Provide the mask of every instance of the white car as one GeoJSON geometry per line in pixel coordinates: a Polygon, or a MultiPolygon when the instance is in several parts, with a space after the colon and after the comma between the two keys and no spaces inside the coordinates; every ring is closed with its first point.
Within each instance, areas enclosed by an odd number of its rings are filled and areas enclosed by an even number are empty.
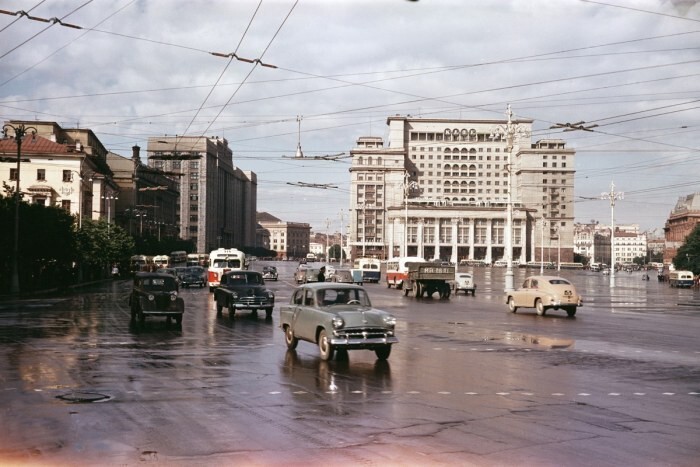
{"type": "Polygon", "coordinates": [[[476,289],[476,285],[474,282],[472,273],[455,273],[455,279],[453,288],[455,295],[460,291],[464,291],[466,295],[470,294],[474,297],[476,289]]]}

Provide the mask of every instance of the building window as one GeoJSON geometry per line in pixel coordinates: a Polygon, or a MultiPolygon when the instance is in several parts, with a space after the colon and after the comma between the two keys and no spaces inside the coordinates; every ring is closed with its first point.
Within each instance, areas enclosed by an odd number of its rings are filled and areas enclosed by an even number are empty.
{"type": "Polygon", "coordinates": [[[10,172],[9,179],[12,181],[16,181],[17,179],[17,169],[15,168],[10,168],[10,172]]]}
{"type": "Polygon", "coordinates": [[[194,202],[198,201],[198,194],[191,194],[189,197],[190,201],[194,201],[194,202]]]}
{"type": "Polygon", "coordinates": [[[37,169],[37,180],[41,181],[45,181],[46,179],[45,169],[37,169]]]}
{"type": "Polygon", "coordinates": [[[179,160],[176,160],[172,161],[172,167],[174,170],[178,170],[181,169],[181,161],[179,160]]]}
{"type": "Polygon", "coordinates": [[[69,170],[63,170],[62,173],[62,178],[63,182],[71,182],[72,180],[71,171],[69,170]]]}
{"type": "Polygon", "coordinates": [[[189,218],[190,222],[198,222],[198,215],[194,214],[191,214],[189,218]]]}
{"type": "Polygon", "coordinates": [[[190,186],[190,191],[198,192],[198,183],[191,183],[190,186]]]}
{"type": "Polygon", "coordinates": [[[61,208],[68,212],[72,211],[71,210],[71,201],[69,200],[62,200],[61,203],[61,208]]]}
{"type": "Polygon", "coordinates": [[[189,164],[189,168],[192,169],[198,170],[199,168],[199,161],[190,161],[189,164]]]}
{"type": "Polygon", "coordinates": [[[190,175],[190,180],[198,180],[199,178],[199,173],[197,172],[191,172],[190,175]]]}

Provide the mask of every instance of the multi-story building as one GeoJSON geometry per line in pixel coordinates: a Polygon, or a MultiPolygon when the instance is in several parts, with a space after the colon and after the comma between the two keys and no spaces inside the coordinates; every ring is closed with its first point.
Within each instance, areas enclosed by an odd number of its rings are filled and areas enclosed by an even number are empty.
{"type": "MultiPolygon", "coordinates": [[[[27,202],[61,207],[75,215],[80,225],[84,218],[91,219],[105,218],[108,222],[112,222],[116,211],[114,204],[119,192],[118,187],[112,179],[113,174],[106,162],[107,151],[91,130],[79,129],[64,129],[55,122],[12,120],[4,123],[15,127],[26,126],[27,133],[21,147],[20,174],[20,188],[27,202]]],[[[0,139],[0,178],[4,185],[13,189],[17,179],[17,147],[12,129],[8,127],[8,138],[0,139]]]]}
{"type": "Polygon", "coordinates": [[[175,238],[179,236],[179,232],[177,222],[180,206],[179,180],[167,175],[161,170],[143,164],[140,157],[140,146],[132,146],[132,157],[128,158],[112,153],[107,153],[107,161],[113,173],[114,182],[119,186],[119,197],[116,201],[116,222],[132,235],[157,237],[159,241],[163,238],[175,238]]]}
{"type": "Polygon", "coordinates": [[[678,248],[682,246],[686,238],[700,222],[700,191],[686,196],[680,197],[665,224],[664,230],[665,234],[666,246],[664,253],[664,263],[671,264],[677,253],[678,248]]]}
{"type": "Polygon", "coordinates": [[[228,248],[254,246],[256,242],[256,228],[257,180],[254,173],[234,167],[231,150],[225,138],[197,136],[168,136],[164,137],[148,137],[148,165],[179,179],[180,207],[177,222],[181,238],[193,240],[198,252],[207,252],[220,247],[228,248]]]}
{"type": "Polygon", "coordinates": [[[647,258],[647,238],[645,233],[640,233],[637,231],[628,231],[616,229],[615,236],[615,258],[617,263],[632,263],[636,257],[647,258]]]}
{"type": "Polygon", "coordinates": [[[597,223],[587,224],[576,223],[574,226],[574,253],[589,258],[591,262],[595,256],[594,241],[597,225],[597,223]]]}
{"type": "Polygon", "coordinates": [[[518,120],[510,122],[516,129],[511,146],[505,137],[496,136],[509,122],[502,120],[469,120],[427,119],[396,116],[388,118],[390,144],[386,148],[381,137],[361,137],[352,151],[350,242],[353,256],[368,256],[387,258],[403,255],[415,255],[452,260],[479,259],[491,262],[503,257],[506,245],[505,231],[510,169],[513,180],[513,259],[521,262],[534,261],[560,253],[562,261],[573,261],[573,195],[574,151],[565,148],[562,140],[530,141],[532,120],[518,120]],[[543,217],[548,225],[544,235],[537,231],[537,220],[543,217]]]}
{"type": "Polygon", "coordinates": [[[286,222],[266,212],[257,213],[257,220],[260,227],[267,231],[270,243],[269,248],[277,252],[277,257],[281,259],[289,259],[306,257],[309,250],[311,226],[307,223],[286,222]]]}

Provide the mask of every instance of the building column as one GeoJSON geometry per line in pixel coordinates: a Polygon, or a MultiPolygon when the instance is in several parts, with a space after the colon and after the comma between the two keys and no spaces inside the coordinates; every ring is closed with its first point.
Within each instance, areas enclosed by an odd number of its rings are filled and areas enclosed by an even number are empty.
{"type": "Polygon", "coordinates": [[[423,220],[421,219],[417,219],[417,251],[416,256],[423,257],[424,257],[423,244],[423,220]]]}
{"type": "Polygon", "coordinates": [[[458,264],[458,219],[452,217],[451,222],[451,228],[452,252],[450,260],[453,264],[458,264]]]}
{"type": "Polygon", "coordinates": [[[475,246],[475,233],[476,219],[472,218],[468,220],[470,224],[469,239],[469,253],[468,260],[474,260],[475,246]]]}
{"type": "Polygon", "coordinates": [[[441,220],[440,216],[435,218],[434,227],[434,252],[433,259],[437,260],[440,259],[440,240],[441,220]]]}
{"type": "Polygon", "coordinates": [[[394,237],[395,219],[391,219],[391,221],[389,224],[389,231],[388,238],[389,236],[388,248],[389,250],[387,255],[386,255],[388,259],[393,259],[394,245],[394,237]]]}
{"type": "Polygon", "coordinates": [[[491,263],[493,262],[492,255],[492,227],[493,219],[487,219],[486,228],[486,237],[487,243],[486,256],[485,258],[486,262],[491,263]]]}
{"type": "Polygon", "coordinates": [[[530,253],[531,253],[530,257],[531,257],[530,261],[535,263],[536,259],[536,248],[537,250],[536,241],[536,230],[537,222],[532,222],[534,223],[530,223],[529,227],[531,242],[531,249],[530,253]]]}
{"type": "Polygon", "coordinates": [[[525,220],[521,220],[519,226],[520,224],[520,246],[521,250],[520,255],[520,264],[525,265],[527,261],[526,251],[527,241],[527,234],[528,232],[527,227],[527,223],[525,220]]]}

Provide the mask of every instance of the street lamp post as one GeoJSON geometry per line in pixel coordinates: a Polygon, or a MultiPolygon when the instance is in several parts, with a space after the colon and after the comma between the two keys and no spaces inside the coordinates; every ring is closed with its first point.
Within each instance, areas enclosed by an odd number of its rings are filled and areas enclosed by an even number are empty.
{"type": "Polygon", "coordinates": [[[407,170],[404,174],[404,180],[402,184],[403,191],[404,197],[404,216],[403,249],[402,247],[403,252],[402,256],[408,256],[408,198],[409,194],[412,189],[416,189],[419,185],[414,181],[410,181],[410,176],[407,170]]]}
{"type": "Polygon", "coordinates": [[[343,244],[344,230],[344,213],[342,209],[341,209],[339,214],[340,220],[341,233],[340,240],[340,254],[339,267],[342,268],[343,266],[343,258],[344,248],[343,244]]]}
{"type": "Polygon", "coordinates": [[[111,206],[113,201],[119,198],[118,197],[115,193],[110,193],[102,196],[102,199],[104,199],[107,205],[107,210],[108,230],[108,234],[110,233],[111,221],[111,206]]]}
{"type": "Polygon", "coordinates": [[[610,286],[611,288],[615,287],[615,265],[616,261],[615,256],[615,236],[614,213],[614,209],[616,200],[624,199],[624,192],[614,192],[614,182],[611,182],[610,192],[603,192],[601,195],[601,199],[610,200],[611,212],[611,254],[610,277],[610,286]]]}
{"type": "Polygon", "coordinates": [[[514,290],[513,256],[513,241],[512,237],[513,215],[513,203],[512,154],[515,136],[520,135],[526,136],[528,133],[518,125],[512,123],[512,111],[509,103],[506,112],[507,118],[507,122],[505,126],[499,126],[493,129],[490,136],[492,139],[505,137],[506,141],[507,160],[506,167],[508,174],[508,182],[506,214],[505,250],[504,254],[507,266],[505,276],[505,291],[508,292],[514,290]]]}
{"type": "Polygon", "coordinates": [[[14,130],[14,139],[17,145],[16,189],[14,194],[15,198],[14,240],[12,263],[12,272],[10,293],[15,294],[19,294],[20,290],[19,275],[19,219],[21,195],[20,188],[20,175],[21,149],[22,141],[26,135],[27,131],[31,131],[33,141],[38,130],[34,127],[26,127],[23,123],[16,126],[6,123],[3,127],[3,136],[7,138],[9,129],[14,130]]]}

